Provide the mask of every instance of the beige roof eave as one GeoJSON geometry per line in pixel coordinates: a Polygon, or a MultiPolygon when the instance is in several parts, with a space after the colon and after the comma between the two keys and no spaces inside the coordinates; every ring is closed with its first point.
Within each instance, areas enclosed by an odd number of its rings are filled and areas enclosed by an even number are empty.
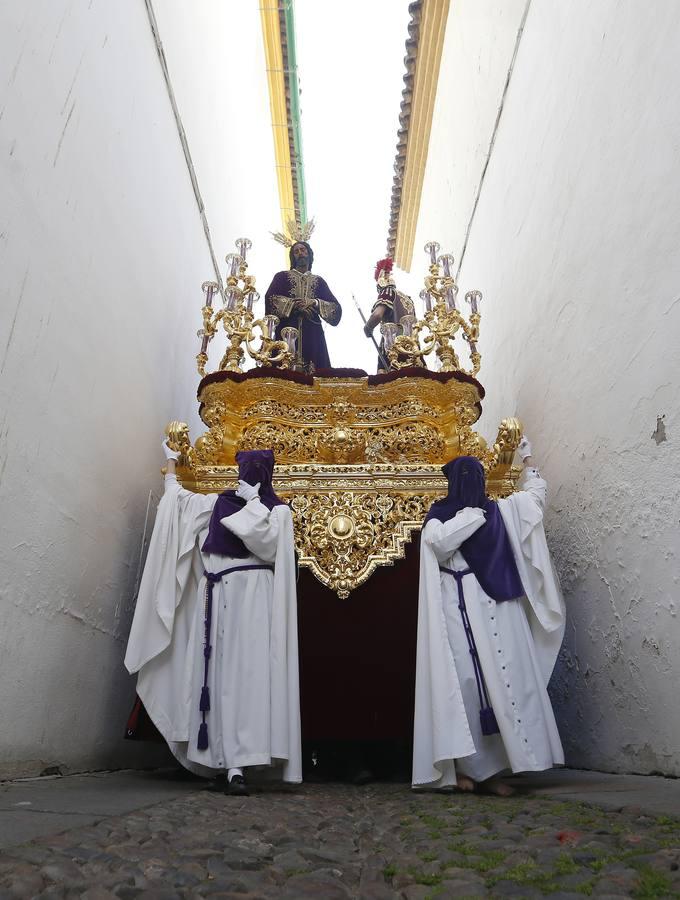
{"type": "Polygon", "coordinates": [[[405,85],[403,95],[387,244],[388,253],[393,255],[396,265],[408,272],[411,266],[425,171],[428,155],[432,121],[450,0],[417,0],[409,6],[412,18],[407,45],[405,85]]]}

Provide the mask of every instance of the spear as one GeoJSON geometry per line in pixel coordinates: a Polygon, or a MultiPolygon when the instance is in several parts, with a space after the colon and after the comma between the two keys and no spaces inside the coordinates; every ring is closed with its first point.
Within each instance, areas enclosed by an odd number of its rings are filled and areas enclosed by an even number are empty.
{"type": "MultiPolygon", "coordinates": [[[[385,360],[381,352],[378,344],[373,334],[370,335],[377,352],[379,360],[383,368],[386,372],[390,370],[390,366],[385,360]]],[[[367,320],[354,294],[352,296],[353,300],[361,318],[365,326],[367,324],[367,320]]]]}

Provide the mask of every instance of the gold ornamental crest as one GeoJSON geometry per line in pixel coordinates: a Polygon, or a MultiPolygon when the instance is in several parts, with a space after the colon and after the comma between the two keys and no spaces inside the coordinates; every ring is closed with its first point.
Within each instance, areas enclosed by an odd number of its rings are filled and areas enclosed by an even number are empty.
{"type": "Polygon", "coordinates": [[[208,430],[191,446],[186,425],[174,421],[169,428],[171,443],[182,451],[178,476],[186,488],[201,492],[217,492],[236,486],[236,452],[246,449],[271,448],[276,455],[275,482],[277,492],[291,504],[300,565],[309,568],[320,582],[344,598],[378,568],[404,556],[406,542],[421,525],[431,503],[447,491],[441,465],[458,455],[476,455],[486,468],[488,493],[497,498],[513,491],[521,469],[512,465],[514,451],[521,437],[521,425],[515,418],[502,421],[495,444],[490,447],[471,427],[480,415],[483,389],[469,374],[403,370],[386,377],[358,375],[319,378],[297,375],[274,369],[253,373],[220,372],[204,378],[199,388],[200,411],[208,430]]]}

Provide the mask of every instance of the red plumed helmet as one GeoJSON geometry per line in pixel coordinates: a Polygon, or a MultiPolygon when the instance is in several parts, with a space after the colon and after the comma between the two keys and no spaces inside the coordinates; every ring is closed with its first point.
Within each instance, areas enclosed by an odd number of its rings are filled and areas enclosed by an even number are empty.
{"type": "Polygon", "coordinates": [[[393,259],[387,256],[386,258],[379,260],[376,265],[374,276],[375,280],[377,281],[380,275],[380,272],[383,271],[389,274],[392,272],[393,264],[393,259]]]}

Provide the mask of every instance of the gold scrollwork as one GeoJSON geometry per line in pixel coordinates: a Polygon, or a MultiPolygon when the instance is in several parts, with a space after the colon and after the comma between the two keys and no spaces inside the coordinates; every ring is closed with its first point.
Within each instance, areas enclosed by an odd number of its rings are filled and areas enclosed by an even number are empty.
{"type": "Polygon", "coordinates": [[[294,404],[266,398],[257,401],[243,411],[243,416],[248,419],[281,418],[291,421],[315,424],[326,421],[328,411],[323,407],[315,407],[308,405],[298,407],[294,404]]]}
{"type": "Polygon", "coordinates": [[[395,559],[403,557],[405,547],[414,529],[419,528],[432,498],[424,496],[395,496],[347,491],[332,491],[327,493],[312,493],[293,497],[291,504],[295,523],[296,541],[301,565],[309,567],[320,581],[345,599],[353,589],[368,579],[379,565],[392,564],[395,559]]]}
{"type": "Polygon", "coordinates": [[[274,451],[276,458],[283,463],[295,461],[306,453],[309,458],[321,461],[342,463],[356,461],[382,462],[387,459],[394,462],[416,461],[420,459],[441,456],[444,448],[442,436],[434,425],[420,422],[408,422],[382,427],[368,427],[360,429],[353,429],[343,423],[330,428],[292,428],[269,422],[246,426],[239,442],[238,449],[244,450],[268,447],[274,451]]]}
{"type": "Polygon", "coordinates": [[[316,454],[319,459],[332,462],[350,462],[364,456],[366,448],[366,440],[364,435],[352,429],[347,424],[339,423],[333,428],[320,430],[316,436],[316,454]]]}
{"type": "Polygon", "coordinates": [[[269,375],[255,379],[212,378],[200,388],[201,416],[208,428],[191,449],[186,424],[172,422],[167,433],[182,453],[177,476],[185,487],[200,492],[219,492],[237,485],[236,453],[241,449],[272,448],[277,459],[274,479],[277,492],[291,504],[300,563],[311,570],[319,580],[342,597],[368,579],[377,566],[388,565],[402,556],[414,530],[419,529],[431,502],[444,494],[447,486],[440,466],[457,455],[474,455],[485,467],[489,497],[505,497],[515,489],[521,469],[511,464],[523,430],[520,421],[511,417],[502,421],[492,446],[471,428],[479,416],[480,388],[475,382],[453,378],[447,381],[411,376],[378,385],[368,385],[367,378],[315,378],[311,384],[269,375]]]}
{"type": "Polygon", "coordinates": [[[371,461],[378,462],[386,458],[397,461],[415,461],[422,458],[435,458],[442,455],[444,448],[444,442],[441,435],[435,426],[425,423],[418,422],[414,423],[407,422],[381,428],[366,429],[369,436],[366,440],[366,458],[371,461]]]}
{"type": "Polygon", "coordinates": [[[194,463],[195,453],[191,445],[188,424],[176,420],[169,423],[166,427],[165,432],[170,449],[179,453],[179,465],[191,467],[194,463]]]}

